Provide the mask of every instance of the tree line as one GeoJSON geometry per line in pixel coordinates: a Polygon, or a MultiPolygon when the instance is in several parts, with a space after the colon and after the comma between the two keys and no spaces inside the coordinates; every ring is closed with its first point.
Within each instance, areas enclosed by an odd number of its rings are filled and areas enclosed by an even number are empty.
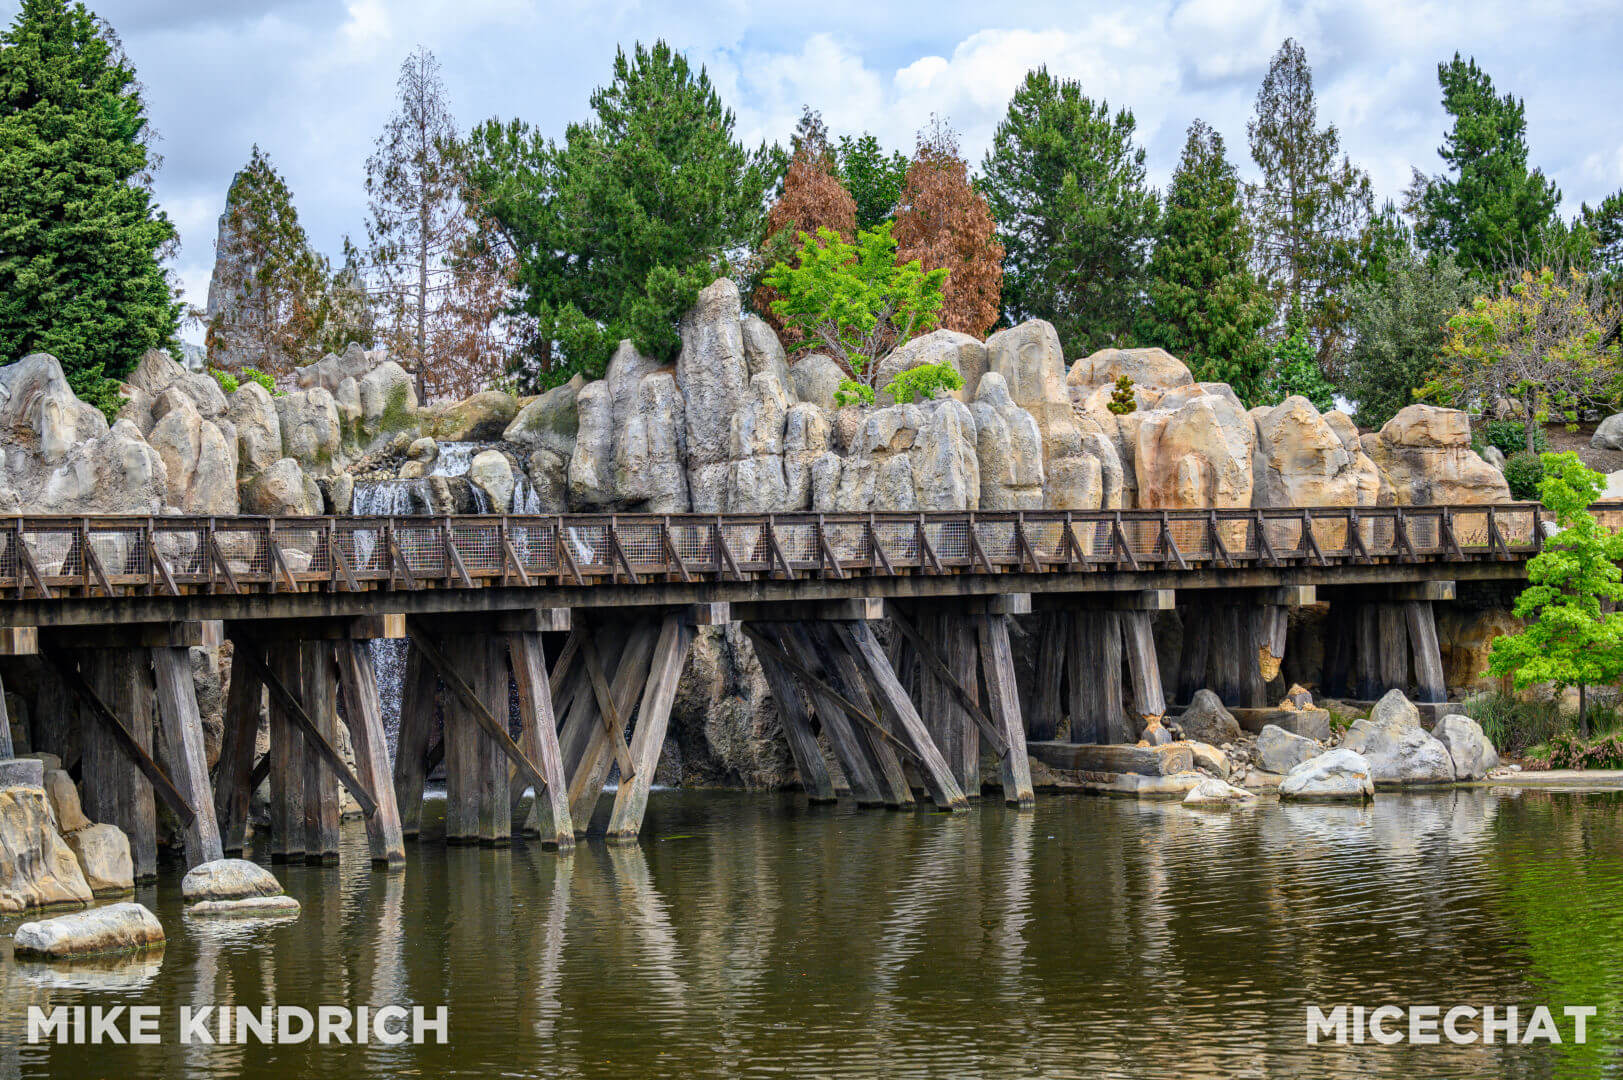
{"type": "MultiPolygon", "coordinates": [[[[493,118],[463,130],[455,123],[434,55],[420,48],[402,63],[395,108],[366,163],[367,218],[360,241],[345,240],[337,265],[311,247],[284,179],[257,145],[229,189],[206,326],[212,363],[281,374],[352,342],[386,348],[415,372],[425,399],[497,386],[532,392],[581,373],[597,377],[622,337],[657,359],[675,358],[680,317],[712,278],[726,273],[792,346],[827,321],[784,273],[829,250],[851,263],[880,256],[938,278],[940,303],[902,335],[937,326],[978,336],[1032,317],[1053,322],[1071,359],[1104,347],[1162,346],[1203,379],[1226,381],[1249,406],[1303,392],[1324,408],[1339,394],[1356,403],[1358,422],[1376,426],[1416,397],[1486,408],[1506,398],[1539,420],[1616,400],[1616,283],[1623,268],[1623,191],[1563,219],[1557,186],[1530,162],[1523,103],[1458,54],[1437,68],[1448,123],[1435,174],[1418,171],[1400,200],[1377,206],[1368,174],[1345,153],[1335,125],[1321,120],[1307,53],[1288,39],[1270,61],[1244,135],[1256,179],[1247,182],[1221,133],[1195,119],[1165,190],[1151,186],[1133,110],[1091,97],[1080,83],[1036,68],[1021,81],[979,164],[968,162],[949,123],[934,117],[906,155],[868,133],[833,135],[810,106],[784,145],[746,146],[707,72],[662,41],[617,51],[608,80],[588,97],[588,116],[551,139],[524,120],[493,118]]],[[[174,342],[183,311],[162,266],[176,233],[151,196],[152,151],[141,88],[111,29],[77,2],[26,0],[0,47],[0,356],[50,349],[85,396],[103,402],[145,349],[174,342]]],[[[858,290],[895,275],[839,272],[818,258],[820,282],[858,290]]],[[[864,349],[894,346],[889,322],[864,349]]]]}

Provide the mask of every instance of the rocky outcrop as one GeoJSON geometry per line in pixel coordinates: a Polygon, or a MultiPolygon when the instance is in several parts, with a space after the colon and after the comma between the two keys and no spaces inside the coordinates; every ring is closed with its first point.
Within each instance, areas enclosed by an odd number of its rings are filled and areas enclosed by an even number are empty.
{"type": "Polygon", "coordinates": [[[1405,407],[1376,433],[1363,435],[1360,443],[1380,472],[1379,502],[1383,505],[1452,504],[1501,502],[1510,500],[1505,476],[1470,449],[1470,421],[1464,412],[1418,404],[1405,407]]]}
{"type": "Polygon", "coordinates": [[[700,292],[695,308],[682,319],[680,326],[682,345],[676,367],[676,381],[685,403],[684,417],[689,488],[693,511],[711,514],[725,510],[730,457],[731,419],[735,407],[744,400],[751,376],[744,352],[739,295],[733,282],[723,277],[700,292]]]}
{"type": "Polygon", "coordinates": [[[484,494],[493,513],[505,513],[510,510],[515,483],[513,470],[505,454],[497,450],[488,450],[478,453],[472,460],[467,475],[470,484],[484,494]]]}
{"type": "Polygon", "coordinates": [[[478,393],[462,401],[446,406],[433,420],[431,433],[441,442],[477,442],[497,440],[516,417],[518,406],[517,398],[502,391],[491,390],[478,393]]]}
{"type": "Polygon", "coordinates": [[[202,516],[234,516],[239,510],[237,449],[234,429],[230,442],[216,423],[204,419],[189,396],[177,386],[163,392],[153,408],[155,423],[146,440],[164,460],[167,485],[167,504],[187,514],[202,516]]]}
{"type": "Polygon", "coordinates": [[[1139,415],[1134,456],[1138,505],[1148,508],[1211,507],[1246,507],[1252,505],[1253,479],[1252,456],[1256,441],[1254,420],[1227,396],[1202,392],[1175,402],[1177,408],[1157,408],[1139,415]]]}
{"type": "Polygon", "coordinates": [[[1354,721],[1344,738],[1341,746],[1360,755],[1368,762],[1373,779],[1377,784],[1395,786],[1434,784],[1452,782],[1456,777],[1453,761],[1447,748],[1423,729],[1417,708],[1398,690],[1391,690],[1377,703],[1368,719],[1354,721]]]}
{"type": "Polygon", "coordinates": [[[645,375],[639,382],[615,441],[611,486],[615,503],[630,509],[656,513],[681,513],[692,508],[684,462],[686,456],[684,402],[672,374],[666,369],[645,375]]]}
{"type": "Polygon", "coordinates": [[[1379,474],[1372,460],[1355,443],[1350,447],[1330,423],[1305,397],[1293,396],[1274,408],[1254,411],[1257,440],[1255,453],[1253,506],[1370,506],[1376,504],[1380,485],[1379,474]]]}
{"type": "Polygon", "coordinates": [[[815,508],[844,511],[936,509],[977,509],[981,487],[974,420],[966,406],[952,398],[925,404],[896,405],[870,411],[854,438],[850,453],[843,460],[832,504],[815,508]]]}
{"type": "Polygon", "coordinates": [[[274,398],[264,387],[252,381],[244,381],[229,398],[227,415],[235,429],[237,442],[238,484],[249,484],[284,456],[280,419],[274,398]]]}
{"type": "Polygon", "coordinates": [[[988,369],[988,346],[964,333],[942,328],[904,343],[881,360],[876,370],[874,384],[878,391],[877,400],[880,404],[894,404],[894,399],[885,389],[900,372],[930,364],[946,364],[956,370],[963,379],[964,386],[949,395],[966,403],[975,400],[981,378],[988,369]]]}
{"type": "Polygon", "coordinates": [[[125,902],[45,920],[23,923],[13,937],[15,954],[20,959],[63,960],[81,957],[123,954],[162,947],[165,941],[163,928],[151,911],[139,903],[125,902]]]}
{"type": "Polygon", "coordinates": [[[87,885],[96,897],[126,893],[134,890],[134,867],[128,839],[124,832],[114,825],[104,823],[90,825],[66,834],[65,841],[76,857],[87,885]]]}
{"type": "Polygon", "coordinates": [[[800,356],[790,368],[795,394],[799,400],[816,405],[830,412],[836,408],[835,395],[842,380],[846,378],[845,372],[833,358],[823,354],[811,354],[800,356]]]}
{"type": "Polygon", "coordinates": [[[43,769],[38,769],[32,783],[13,777],[9,786],[0,787],[0,914],[67,904],[85,904],[93,897],[74,853],[58,834],[43,782],[43,769]]]}
{"type": "Polygon", "coordinates": [[[1437,605],[1436,623],[1446,686],[1468,692],[1501,688],[1501,680],[1486,674],[1494,638],[1504,635],[1519,632],[1525,625],[1505,608],[1467,608],[1456,605],[1437,605]]]}
{"type": "Polygon", "coordinates": [[[580,421],[576,398],[586,384],[582,376],[576,375],[569,382],[553,388],[523,406],[503,434],[503,441],[516,447],[525,459],[529,478],[543,513],[567,510],[568,473],[575,448],[580,421]]]}
{"type": "Polygon", "coordinates": [[[769,370],[776,375],[781,385],[792,393],[794,389],[787,354],[782,344],[768,323],[756,315],[746,315],[742,321],[741,331],[745,358],[751,378],[769,370]]]}
{"type": "Polygon", "coordinates": [[[766,369],[752,376],[747,394],[732,417],[729,435],[729,459],[724,504],[730,512],[770,512],[806,508],[806,504],[791,505],[784,461],[784,435],[791,399],[776,370],[766,369]]]}
{"type": "Polygon", "coordinates": [[[328,354],[316,361],[298,369],[295,375],[296,388],[305,389],[320,386],[332,393],[336,394],[340,385],[346,380],[351,379],[358,381],[387,359],[386,349],[367,350],[358,342],[351,342],[341,354],[328,354]]]}
{"type": "Polygon", "coordinates": [[[1279,784],[1278,792],[1281,800],[1326,801],[1364,801],[1373,798],[1375,790],[1370,763],[1351,749],[1338,747],[1302,763],[1290,771],[1279,784]]]}
{"type": "Polygon", "coordinates": [[[1076,362],[1067,376],[1067,384],[1085,395],[1100,387],[1112,387],[1120,376],[1127,375],[1135,387],[1150,391],[1163,391],[1195,382],[1187,366],[1164,350],[1157,348],[1120,349],[1106,348],[1076,362]]]}
{"type": "Polygon", "coordinates": [[[314,476],[332,476],[344,466],[342,455],[343,430],[337,404],[332,394],[323,387],[314,387],[274,398],[282,437],[282,456],[294,459],[304,471],[314,476]]]}
{"type": "Polygon", "coordinates": [[[324,512],[324,502],[319,484],[304,472],[298,461],[289,456],[277,460],[249,483],[243,491],[243,511],[247,513],[277,516],[319,515],[324,512]]]}
{"type": "Polygon", "coordinates": [[[1591,447],[1596,449],[1623,450],[1623,412],[1607,416],[1597,426],[1591,438],[1591,447]]]}
{"type": "Polygon", "coordinates": [[[1499,765],[1499,755],[1477,721],[1458,713],[1442,716],[1433,727],[1432,736],[1448,750],[1458,780],[1481,780],[1499,765]]]}
{"type": "Polygon", "coordinates": [[[1042,509],[1045,483],[1041,434],[1032,415],[1015,405],[1000,372],[988,372],[980,381],[971,410],[977,431],[977,450],[980,474],[980,510],[1042,509]]]}

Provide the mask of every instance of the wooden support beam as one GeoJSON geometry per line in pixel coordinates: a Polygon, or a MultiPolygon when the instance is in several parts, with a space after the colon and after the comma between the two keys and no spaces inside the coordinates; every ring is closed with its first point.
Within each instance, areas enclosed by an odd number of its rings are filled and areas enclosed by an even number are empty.
{"type": "Polygon", "coordinates": [[[185,857],[188,868],[223,857],[204,750],[202,727],[187,649],[161,647],[152,650],[158,710],[168,771],[195,814],[183,829],[185,857]]]}
{"type": "Polygon", "coordinates": [[[369,851],[373,867],[390,870],[403,868],[405,861],[403,833],[390,775],[389,754],[383,726],[375,672],[369,647],[365,643],[345,640],[332,644],[338,670],[339,684],[344,703],[344,715],[361,780],[375,796],[377,810],[366,818],[369,851]]]}
{"type": "Polygon", "coordinates": [[[977,725],[984,734],[991,749],[1000,757],[1007,753],[1009,744],[994,721],[986,715],[966,684],[961,682],[935,644],[943,639],[944,633],[939,627],[935,627],[934,642],[928,639],[899,609],[891,608],[891,622],[911,646],[924,671],[944,688],[953,705],[964,712],[972,723],[977,725]]]}
{"type": "Polygon", "coordinates": [[[1134,712],[1141,725],[1147,716],[1162,717],[1167,712],[1149,611],[1130,611],[1121,613],[1121,622],[1134,712]]]}
{"type": "MultiPolygon", "coordinates": [[[[577,838],[586,833],[614,760],[608,730],[602,720],[601,698],[591,686],[587,683],[577,695],[572,720],[566,723],[565,734],[581,747],[570,775],[568,791],[572,824],[577,838]],[[572,734],[571,723],[576,725],[572,734]]],[[[628,721],[646,682],[657,627],[646,620],[633,626],[621,652],[607,700],[612,703],[614,715],[628,721]]],[[[571,747],[567,741],[563,746],[566,769],[571,765],[571,747]]],[[[583,650],[589,645],[595,646],[597,637],[583,637],[583,650]]],[[[623,739],[624,729],[622,725],[616,732],[623,739]]]]}
{"type": "MultiPolygon", "coordinates": [[[[879,783],[884,805],[895,808],[913,805],[914,797],[899,755],[899,750],[911,755],[912,751],[901,743],[871,715],[864,714],[864,719],[854,727],[857,741],[879,783]]],[[[800,624],[799,629],[814,637],[823,666],[829,677],[824,692],[832,689],[858,705],[871,701],[862,666],[838,635],[835,623],[800,624]]],[[[828,723],[822,700],[816,707],[828,723]]]]}
{"type": "Polygon", "coordinates": [[[307,863],[337,865],[340,811],[338,785],[331,771],[325,768],[318,741],[335,746],[337,739],[337,689],[330,643],[321,641],[301,642],[301,678],[300,701],[321,740],[305,739],[303,764],[305,801],[304,805],[305,857],[307,863]]]}
{"type": "Polygon", "coordinates": [[[588,636],[583,639],[583,655],[592,691],[596,699],[600,718],[604,728],[609,748],[620,768],[622,780],[634,775],[634,764],[623,734],[629,722],[629,717],[621,712],[609,688],[607,676],[594,640],[588,636]]]}
{"type": "Polygon", "coordinates": [[[1074,681],[1071,741],[1076,742],[1118,743],[1137,741],[1137,732],[1130,732],[1122,696],[1122,638],[1119,612],[1085,609],[1076,611],[1068,676],[1074,681]]]}
{"type": "Polygon", "coordinates": [[[1028,719],[1030,739],[1038,741],[1054,740],[1062,710],[1062,696],[1067,645],[1066,634],[1069,621],[1060,612],[1046,611],[1036,616],[1036,641],[1035,684],[1032,690],[1033,713],[1028,719]]]}
{"type": "Polygon", "coordinates": [[[665,740],[669,717],[686,657],[693,638],[693,631],[677,614],[664,617],[637,716],[631,744],[633,772],[622,776],[611,813],[607,836],[611,843],[635,842],[641,829],[652,781],[665,740]]]}
{"type": "Polygon", "coordinates": [[[1188,703],[1196,692],[1206,687],[1206,673],[1210,642],[1213,631],[1209,605],[1197,598],[1182,611],[1182,640],[1175,693],[1178,701],[1188,703]]]}
{"type": "Polygon", "coordinates": [[[446,795],[444,840],[449,844],[476,844],[479,839],[480,729],[476,713],[483,711],[483,660],[476,634],[457,634],[443,639],[443,655],[469,687],[468,695],[450,694],[445,706],[442,740],[446,795]]]}
{"type": "Polygon", "coordinates": [[[401,691],[399,726],[393,768],[393,786],[403,837],[414,837],[419,834],[426,773],[426,761],[436,723],[438,678],[433,669],[424,659],[418,646],[408,640],[404,675],[401,691]]]}
{"type": "MultiPolygon", "coordinates": [[[[509,765],[502,741],[481,737],[477,744],[477,774],[478,788],[477,837],[482,846],[504,846],[510,844],[513,828],[509,765]]],[[[497,723],[506,742],[528,760],[509,733],[510,709],[508,651],[505,635],[484,634],[474,637],[476,687],[488,713],[497,723]]],[[[532,765],[532,775],[518,779],[519,786],[529,783],[539,791],[546,782],[538,765],[532,765]]]]}
{"type": "Polygon", "coordinates": [[[262,679],[247,661],[233,661],[225,709],[221,750],[215,777],[216,814],[221,833],[222,849],[227,855],[240,856],[245,847],[252,792],[250,784],[254,766],[255,746],[261,719],[264,693],[262,679]]]}
{"type": "MultiPolygon", "coordinates": [[[[971,704],[980,704],[978,650],[977,632],[972,619],[949,613],[942,616],[947,665],[957,683],[969,697],[971,704]]],[[[948,759],[960,786],[970,798],[978,798],[982,788],[980,774],[982,733],[974,716],[961,708],[957,711],[961,737],[958,747],[958,759],[948,759]]]]}
{"type": "Polygon", "coordinates": [[[924,783],[937,807],[955,812],[967,809],[967,802],[943,756],[935,744],[878,643],[869,624],[862,622],[833,624],[836,633],[853,655],[861,661],[882,710],[886,712],[899,737],[910,746],[915,753],[924,783]]]}
{"type": "Polygon", "coordinates": [[[159,767],[150,758],[153,734],[153,692],[150,660],[144,650],[127,648],[98,650],[83,654],[81,661],[96,692],[123,731],[113,730],[104,716],[87,704],[81,711],[90,721],[81,725],[81,765],[84,811],[91,820],[117,825],[128,837],[136,882],[153,881],[157,874],[156,814],[153,785],[144,767],[124,747],[133,742],[154,771],[159,767]]]}
{"type": "MultiPolygon", "coordinates": [[[[304,801],[303,736],[300,726],[289,710],[289,696],[269,691],[270,713],[271,859],[276,862],[303,860],[305,839],[302,811],[304,801]]],[[[267,657],[266,664],[273,668],[283,689],[300,685],[301,658],[298,642],[279,642],[272,646],[273,654],[267,657]]],[[[249,651],[235,641],[234,663],[252,663],[249,651]]],[[[270,691],[270,683],[262,669],[255,664],[270,691]]]]}
{"type": "Polygon", "coordinates": [[[799,691],[785,666],[766,650],[756,649],[756,657],[767,680],[802,787],[812,803],[835,801],[835,790],[812,725],[811,718],[802,702],[799,691]]]}
{"type": "Polygon", "coordinates": [[[1377,700],[1385,691],[1381,689],[1379,623],[1377,608],[1375,604],[1358,604],[1355,608],[1355,639],[1354,656],[1356,667],[1356,693],[1360,700],[1377,700]]]}
{"type": "Polygon", "coordinates": [[[1421,702],[1437,703],[1447,701],[1447,691],[1442,664],[1433,607],[1430,601],[1407,601],[1404,605],[1417,689],[1417,700],[1421,702]]]}
{"type": "Polygon", "coordinates": [[[1005,802],[1025,809],[1034,807],[1034,792],[1027,755],[1008,631],[1008,616],[983,615],[976,617],[983,671],[992,714],[1008,749],[1001,759],[1000,770],[1005,802]]]}
{"type": "MultiPolygon", "coordinates": [[[[827,691],[832,690],[822,678],[807,680],[806,689],[816,715],[859,806],[884,806],[886,801],[886,792],[879,772],[869,755],[865,739],[846,709],[832,699],[827,691]]],[[[818,649],[803,626],[794,623],[764,624],[758,626],[744,625],[746,632],[775,633],[776,642],[784,652],[798,654],[809,668],[820,665],[818,649]]],[[[757,656],[766,671],[766,664],[786,673],[790,669],[768,650],[757,647],[757,656]]],[[[774,697],[779,694],[774,683],[774,697]]]]}
{"type": "Polygon", "coordinates": [[[1392,689],[1407,690],[1409,650],[1404,606],[1396,603],[1376,604],[1378,624],[1380,693],[1371,697],[1371,701],[1392,689]]]}
{"type": "MultiPolygon", "coordinates": [[[[567,776],[564,770],[554,711],[552,684],[547,675],[541,637],[538,632],[519,632],[508,635],[509,660],[516,685],[521,721],[520,745],[540,767],[546,779],[545,787],[534,787],[531,813],[524,831],[538,836],[543,846],[565,851],[573,849],[575,841],[567,794],[567,776]]],[[[522,775],[511,778],[514,820],[517,821],[517,804],[525,785],[522,775]]],[[[567,672],[567,662],[574,653],[566,642],[566,656],[561,654],[556,675],[560,683],[567,672]]],[[[573,632],[569,641],[578,645],[579,638],[573,632]]]]}

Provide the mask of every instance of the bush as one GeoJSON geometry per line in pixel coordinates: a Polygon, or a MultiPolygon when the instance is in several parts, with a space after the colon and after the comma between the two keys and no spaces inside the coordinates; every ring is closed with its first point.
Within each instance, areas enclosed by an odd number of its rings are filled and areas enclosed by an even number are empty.
{"type": "Polygon", "coordinates": [[[875,392],[872,387],[855,381],[851,379],[842,379],[838,386],[834,395],[834,401],[837,407],[844,407],[850,405],[873,405],[875,398],[875,392]]]}
{"type": "Polygon", "coordinates": [[[1532,768],[1549,769],[1623,769],[1623,735],[1613,732],[1587,742],[1571,731],[1561,731],[1552,736],[1546,745],[1528,757],[1528,763],[1532,768]]]}
{"type": "Polygon", "coordinates": [[[1113,414],[1118,416],[1131,414],[1136,411],[1137,406],[1131,378],[1124,374],[1119,376],[1115,382],[1110,401],[1107,404],[1107,409],[1113,414]]]}
{"type": "MultiPolygon", "coordinates": [[[[1526,453],[1524,422],[1514,420],[1494,420],[1482,425],[1478,434],[1483,443],[1497,447],[1508,458],[1519,453],[1526,453]]],[[[1535,424],[1534,439],[1534,453],[1541,453],[1547,450],[1547,439],[1541,426],[1535,424]]]]}
{"type": "Polygon", "coordinates": [[[939,393],[955,391],[963,387],[964,383],[963,377],[952,365],[945,363],[921,365],[898,373],[885,387],[895,401],[900,404],[933,400],[939,393]]]}
{"type": "Polygon", "coordinates": [[[268,392],[274,395],[279,394],[273,377],[257,369],[249,367],[241,370],[241,377],[258,384],[268,392]]]}
{"type": "Polygon", "coordinates": [[[1504,472],[1512,497],[1519,500],[1537,500],[1539,485],[1544,477],[1544,469],[1540,456],[1523,451],[1509,456],[1504,467],[1504,472]]]}
{"type": "Polygon", "coordinates": [[[235,393],[239,386],[237,377],[226,371],[210,368],[209,372],[225,394],[235,393]]]}

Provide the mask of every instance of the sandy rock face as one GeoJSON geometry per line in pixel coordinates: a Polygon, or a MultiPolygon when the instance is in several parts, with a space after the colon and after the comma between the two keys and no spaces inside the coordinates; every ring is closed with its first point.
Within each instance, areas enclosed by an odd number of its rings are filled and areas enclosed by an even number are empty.
{"type": "Polygon", "coordinates": [[[1090,391],[1094,388],[1112,386],[1121,375],[1127,375],[1135,386],[1153,390],[1165,390],[1190,384],[1195,381],[1187,366],[1164,350],[1157,348],[1123,349],[1106,348],[1074,363],[1067,377],[1067,384],[1079,390],[1090,391]]]}
{"type": "Polygon", "coordinates": [[[1276,407],[1255,414],[1257,439],[1254,461],[1254,506],[1374,506],[1379,492],[1379,474],[1372,460],[1360,448],[1350,447],[1331,425],[1329,413],[1322,416],[1305,397],[1292,396],[1276,407]]]}
{"type": "Polygon", "coordinates": [[[114,825],[104,823],[91,825],[65,835],[66,843],[76,856],[87,884],[96,896],[114,895],[132,891],[134,887],[134,870],[128,837],[114,825]]]}
{"type": "Polygon", "coordinates": [[[1509,490],[1504,475],[1471,450],[1469,420],[1464,412],[1418,404],[1405,407],[1378,432],[1362,436],[1361,444],[1380,472],[1379,500],[1382,505],[1461,504],[1509,501],[1509,490]]]}
{"type": "Polygon", "coordinates": [[[1253,481],[1252,458],[1256,440],[1253,419],[1225,396],[1205,393],[1191,397],[1175,409],[1156,409],[1142,415],[1138,422],[1135,456],[1138,504],[1146,508],[1217,507],[1246,507],[1252,504],[1253,481]]]}
{"type": "Polygon", "coordinates": [[[1032,415],[1014,404],[1001,373],[988,372],[980,381],[971,410],[977,430],[977,449],[981,481],[979,509],[988,510],[1042,509],[1044,496],[1044,474],[1041,433],[1032,415]]]}
{"type": "Polygon", "coordinates": [[[18,912],[29,908],[89,902],[93,896],[74,854],[56,830],[44,787],[21,785],[0,789],[0,912],[18,912]]]}

